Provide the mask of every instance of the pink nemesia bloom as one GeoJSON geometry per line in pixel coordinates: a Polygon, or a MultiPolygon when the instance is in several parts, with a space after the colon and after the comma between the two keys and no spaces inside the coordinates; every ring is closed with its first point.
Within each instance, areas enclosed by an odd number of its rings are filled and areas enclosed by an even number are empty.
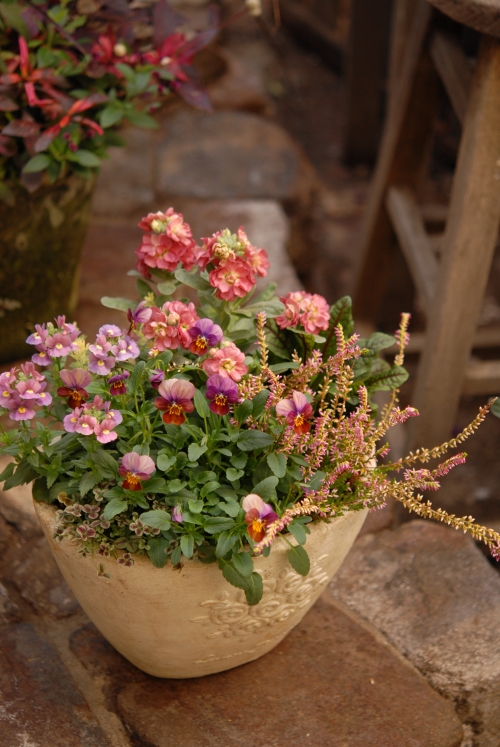
{"type": "Polygon", "coordinates": [[[83,414],[79,417],[75,427],[75,431],[83,435],[91,435],[98,424],[97,418],[87,414],[83,414]]]}
{"type": "Polygon", "coordinates": [[[276,406],[276,411],[277,415],[285,416],[289,425],[293,426],[296,433],[301,434],[309,433],[311,426],[308,420],[313,415],[313,409],[303,393],[294,390],[291,399],[283,399],[278,402],[276,406]]]}
{"type": "Polygon", "coordinates": [[[76,431],[76,427],[79,418],[82,412],[81,408],[75,408],[72,413],[65,416],[63,420],[63,425],[66,432],[72,433],[76,431]]]}
{"type": "Polygon", "coordinates": [[[38,372],[35,367],[34,362],[29,361],[21,364],[21,370],[24,375],[29,378],[31,377],[37,381],[41,382],[45,380],[44,375],[38,372]]]}
{"type": "Polygon", "coordinates": [[[118,435],[113,429],[117,423],[112,419],[110,418],[103,421],[95,427],[94,432],[97,438],[100,443],[107,443],[117,439],[118,435]]]}
{"type": "Polygon", "coordinates": [[[158,389],[159,396],[154,400],[154,404],[157,409],[164,411],[162,418],[166,424],[171,424],[180,425],[185,422],[185,417],[184,413],[189,413],[194,410],[194,406],[191,400],[194,396],[195,388],[192,383],[181,379],[173,378],[161,382],[158,389]]]}
{"type": "Polygon", "coordinates": [[[114,353],[116,349],[116,346],[109,342],[105,334],[100,333],[96,336],[96,340],[94,344],[89,345],[89,351],[99,358],[105,358],[109,352],[114,353]]]}
{"type": "Polygon", "coordinates": [[[37,345],[42,345],[45,341],[48,335],[48,332],[44,325],[40,325],[36,324],[35,329],[36,331],[29,336],[26,340],[26,344],[37,345]]]}
{"type": "Polygon", "coordinates": [[[9,400],[4,405],[9,411],[9,418],[16,421],[29,420],[35,416],[35,410],[30,407],[27,401],[22,399],[17,392],[14,392],[9,400]]]}
{"type": "Polygon", "coordinates": [[[48,349],[43,345],[36,346],[37,352],[32,356],[31,360],[35,363],[41,366],[47,366],[51,363],[49,354],[48,353],[48,349]]]}
{"type": "Polygon", "coordinates": [[[125,336],[118,340],[116,347],[116,360],[120,362],[125,361],[131,359],[135,359],[139,356],[140,352],[138,347],[136,343],[130,336],[125,336]]]}
{"type": "Polygon", "coordinates": [[[43,391],[41,392],[40,392],[39,396],[36,401],[37,405],[42,406],[49,406],[52,402],[52,397],[48,392],[44,391],[43,391]]]}
{"type": "Polygon", "coordinates": [[[126,478],[121,486],[129,490],[138,491],[142,489],[141,480],[148,480],[155,470],[155,463],[148,455],[140,455],[135,452],[129,452],[122,457],[121,464],[118,471],[120,475],[126,478]]]}
{"type": "Polygon", "coordinates": [[[38,399],[41,393],[46,387],[46,382],[41,382],[34,379],[26,379],[28,380],[21,381],[16,384],[16,389],[22,399],[28,400],[29,399],[38,399]]]}
{"type": "Polygon", "coordinates": [[[218,374],[229,378],[238,383],[244,375],[249,371],[245,363],[245,355],[233,342],[229,342],[219,349],[211,349],[209,352],[209,357],[203,362],[202,367],[205,372],[210,375],[218,374]]]}
{"type": "Polygon", "coordinates": [[[56,333],[52,336],[46,338],[45,345],[51,358],[58,357],[64,357],[70,354],[74,347],[70,335],[61,333],[56,333]]]}
{"type": "Polygon", "coordinates": [[[89,363],[88,367],[91,372],[96,374],[105,376],[109,374],[115,364],[115,358],[112,356],[103,357],[99,357],[92,352],[90,352],[89,359],[89,363]]]}
{"type": "Polygon", "coordinates": [[[100,327],[98,331],[98,335],[102,335],[106,338],[120,337],[122,333],[121,329],[117,325],[109,324],[105,324],[100,327]]]}
{"type": "Polygon", "coordinates": [[[247,530],[250,536],[255,542],[259,542],[265,537],[267,526],[277,520],[278,516],[270,505],[264,502],[261,497],[256,494],[249,494],[242,500],[242,509],[246,512],[245,519],[247,526],[247,530]]]}
{"type": "Polygon", "coordinates": [[[238,259],[225,261],[209,273],[209,281],[212,286],[217,289],[216,296],[220,299],[232,301],[239,297],[244,297],[254,286],[256,281],[250,265],[246,261],[238,259]]]}

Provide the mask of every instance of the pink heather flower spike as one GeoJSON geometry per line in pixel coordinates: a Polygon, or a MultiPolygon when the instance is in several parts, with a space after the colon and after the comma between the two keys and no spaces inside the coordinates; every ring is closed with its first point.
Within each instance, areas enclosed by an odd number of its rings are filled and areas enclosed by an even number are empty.
{"type": "Polygon", "coordinates": [[[207,318],[202,318],[188,331],[192,341],[189,347],[189,351],[201,356],[208,352],[209,348],[215,347],[223,338],[223,333],[221,327],[207,318]]]}
{"type": "Polygon", "coordinates": [[[140,455],[135,452],[129,452],[122,457],[121,464],[118,471],[121,476],[126,477],[121,486],[128,490],[138,491],[142,489],[141,480],[148,480],[155,470],[155,463],[148,455],[140,455]]]}
{"type": "Polygon", "coordinates": [[[60,378],[65,386],[57,388],[57,395],[61,397],[68,397],[68,405],[73,409],[80,407],[83,402],[88,399],[88,394],[85,388],[91,383],[92,378],[89,372],[84,369],[78,368],[74,369],[62,369],[60,372],[60,378]]]}
{"type": "Polygon", "coordinates": [[[229,378],[238,383],[248,371],[245,361],[245,355],[232,341],[224,344],[220,349],[211,349],[207,358],[202,362],[202,368],[209,376],[217,374],[229,378]]]}
{"type": "Polygon", "coordinates": [[[303,393],[294,391],[291,399],[283,399],[278,402],[276,406],[276,412],[278,415],[285,416],[289,425],[293,426],[296,433],[301,434],[305,434],[309,432],[311,426],[308,420],[313,415],[313,409],[303,393]]]}
{"type": "Polygon", "coordinates": [[[110,387],[110,394],[113,396],[119,396],[126,393],[126,386],[125,381],[130,377],[130,373],[128,371],[124,371],[120,374],[115,375],[108,380],[110,387]]]}
{"type": "Polygon", "coordinates": [[[171,424],[180,425],[185,422],[185,413],[191,413],[194,409],[192,399],[196,390],[192,383],[182,379],[172,378],[160,383],[158,390],[160,396],[154,400],[154,404],[157,409],[164,411],[162,418],[166,424],[171,424]]]}
{"type": "Polygon", "coordinates": [[[277,520],[278,516],[273,509],[271,505],[264,502],[261,497],[256,494],[249,494],[242,500],[242,509],[246,512],[245,519],[247,526],[247,530],[251,538],[256,542],[260,542],[264,537],[266,533],[267,526],[277,520]]]}
{"type": "Polygon", "coordinates": [[[206,396],[210,402],[209,407],[211,411],[219,415],[225,415],[230,411],[230,406],[238,402],[238,386],[230,379],[218,374],[209,377],[207,381],[206,396]]]}

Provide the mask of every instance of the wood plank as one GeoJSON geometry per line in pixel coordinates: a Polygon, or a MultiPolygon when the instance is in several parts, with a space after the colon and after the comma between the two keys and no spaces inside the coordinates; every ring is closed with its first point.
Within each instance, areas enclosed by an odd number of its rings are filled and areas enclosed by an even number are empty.
{"type": "Polygon", "coordinates": [[[354,283],[353,294],[354,311],[356,318],[377,323],[377,314],[386,286],[388,274],[396,248],[392,226],[385,205],[386,192],[389,184],[400,183],[415,187],[420,172],[422,152],[432,131],[439,80],[430,56],[422,50],[432,11],[426,0],[418,0],[418,6],[395,88],[385,126],[367,207],[363,221],[358,252],[359,262],[354,283]]]}
{"type": "Polygon", "coordinates": [[[438,273],[438,264],[430,244],[416,199],[414,192],[406,187],[391,187],[388,192],[386,206],[392,221],[393,226],[406,259],[415,285],[423,303],[425,311],[429,313],[434,297],[438,273]]]}
{"type": "Polygon", "coordinates": [[[287,27],[298,40],[312,50],[337,72],[342,72],[344,65],[344,51],[335,33],[319,18],[310,10],[296,0],[288,0],[280,4],[280,11],[283,24],[287,27]]]}
{"type": "Polygon", "coordinates": [[[460,23],[470,27],[482,33],[497,37],[500,37],[500,10],[498,0],[429,0],[430,3],[442,12],[460,23]]]}
{"type": "Polygon", "coordinates": [[[420,205],[420,210],[424,223],[446,223],[448,217],[449,209],[448,205],[436,203],[424,203],[420,205]]]}
{"type": "Polygon", "coordinates": [[[430,44],[430,53],[450,100],[454,110],[461,124],[464,122],[468,104],[470,87],[473,73],[468,59],[462,50],[456,39],[449,35],[439,32],[434,34],[430,44]]]}
{"type": "Polygon", "coordinates": [[[463,394],[470,395],[500,395],[500,361],[495,360],[493,361],[478,361],[469,364],[466,369],[463,390],[463,394]]]}
{"type": "Polygon", "coordinates": [[[420,364],[413,399],[414,404],[421,414],[410,427],[410,448],[434,445],[447,439],[451,433],[469,359],[496,243],[500,218],[500,42],[486,35],[481,41],[478,62],[471,90],[471,97],[462,135],[454,179],[440,271],[433,308],[428,318],[427,340],[420,364]]]}

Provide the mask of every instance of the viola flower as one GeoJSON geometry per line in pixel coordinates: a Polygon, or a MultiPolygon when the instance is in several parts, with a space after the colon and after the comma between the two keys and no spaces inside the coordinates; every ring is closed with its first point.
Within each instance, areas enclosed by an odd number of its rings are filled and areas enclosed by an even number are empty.
{"type": "Polygon", "coordinates": [[[242,509],[246,512],[245,517],[248,533],[254,542],[259,542],[265,537],[267,526],[277,520],[278,516],[270,505],[264,502],[261,497],[256,494],[249,494],[242,500],[242,509]]]}
{"type": "Polygon", "coordinates": [[[152,312],[151,308],[146,306],[145,301],[141,301],[138,305],[133,311],[129,308],[127,311],[127,318],[130,324],[129,331],[128,329],[129,334],[136,326],[148,322],[151,317],[152,312]]]}
{"type": "Polygon", "coordinates": [[[238,402],[238,386],[231,379],[218,374],[209,377],[207,381],[206,396],[210,402],[209,407],[211,411],[219,415],[225,415],[230,411],[230,406],[238,402]]]}
{"type": "Polygon", "coordinates": [[[113,430],[116,424],[112,418],[108,418],[103,421],[95,427],[94,432],[97,438],[100,443],[107,443],[117,439],[119,435],[113,430]]]}
{"type": "Polygon", "coordinates": [[[189,381],[173,378],[162,382],[159,386],[158,391],[161,396],[157,397],[154,401],[154,404],[157,409],[164,411],[162,418],[166,424],[172,423],[176,425],[180,425],[185,422],[185,417],[184,413],[189,413],[194,410],[194,406],[191,400],[194,397],[195,389],[194,385],[189,381]]]}
{"type": "Polygon", "coordinates": [[[213,375],[218,374],[231,379],[238,383],[244,375],[249,371],[245,363],[245,355],[233,342],[227,342],[219,349],[211,349],[209,352],[209,357],[203,362],[202,367],[205,372],[209,375],[213,375]]]}
{"type": "Polygon", "coordinates": [[[285,416],[289,425],[293,427],[296,433],[301,434],[309,433],[311,426],[307,419],[312,418],[313,409],[303,393],[294,390],[291,399],[283,399],[278,402],[276,406],[276,411],[277,415],[285,416]]]}
{"type": "Polygon", "coordinates": [[[181,508],[179,505],[175,506],[172,512],[172,521],[179,523],[183,522],[183,517],[181,508]]]}
{"type": "Polygon", "coordinates": [[[115,364],[115,359],[113,356],[99,357],[92,352],[90,352],[89,359],[89,370],[93,373],[100,375],[106,376],[111,371],[115,364]]]}
{"type": "Polygon", "coordinates": [[[242,298],[253,288],[256,282],[255,277],[249,264],[245,260],[238,259],[225,261],[209,273],[209,281],[211,285],[217,289],[216,297],[225,300],[232,301],[239,297],[242,298]]]}
{"type": "Polygon", "coordinates": [[[91,383],[92,378],[87,370],[79,368],[74,369],[62,369],[60,372],[60,377],[65,386],[57,388],[57,395],[61,397],[68,397],[68,406],[74,409],[80,407],[83,402],[88,399],[88,394],[84,387],[91,383]]]}
{"type": "Polygon", "coordinates": [[[159,386],[164,379],[165,378],[165,374],[162,370],[154,369],[150,378],[150,384],[154,389],[158,390],[159,386]]]}
{"type": "Polygon", "coordinates": [[[124,489],[138,491],[142,489],[141,481],[149,479],[155,470],[155,463],[148,455],[140,455],[135,452],[129,452],[122,457],[121,464],[119,468],[119,474],[125,478],[121,485],[124,489]]]}
{"type": "Polygon", "coordinates": [[[223,339],[223,333],[221,327],[207,318],[199,320],[189,331],[192,341],[189,350],[198,355],[204,355],[211,348],[215,347],[223,339]]]}
{"type": "Polygon", "coordinates": [[[128,371],[124,371],[120,374],[117,374],[109,379],[108,382],[110,385],[110,394],[113,396],[118,396],[126,393],[126,388],[125,381],[130,377],[130,373],[128,371]]]}

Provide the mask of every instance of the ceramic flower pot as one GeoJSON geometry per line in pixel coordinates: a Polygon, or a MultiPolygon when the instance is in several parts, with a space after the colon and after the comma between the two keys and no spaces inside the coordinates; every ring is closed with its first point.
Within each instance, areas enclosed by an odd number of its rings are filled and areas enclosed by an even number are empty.
{"type": "Polygon", "coordinates": [[[166,678],[190,678],[216,673],[254,660],[270,651],[297,625],[322,592],[343,561],[363,524],[367,511],[351,512],[330,522],[313,524],[306,545],[311,561],[311,571],[307,577],[300,576],[291,567],[287,558],[288,545],[280,538],[276,539],[269,557],[255,558],[255,568],[264,579],[264,595],[259,605],[248,607],[243,592],[228,584],[216,564],[203,564],[195,559],[184,562],[180,571],[169,565],[156,569],[146,557],[136,557],[133,567],[125,567],[114,560],[88,556],[84,559],[78,551],[78,543],[67,539],[57,542],[53,538],[56,521],[56,508],[44,503],[35,503],[36,512],[60,569],[84,610],[100,631],[117,650],[138,668],[154,676],[166,678]],[[102,563],[105,575],[98,571],[102,563]]]}
{"type": "Polygon", "coordinates": [[[0,350],[0,362],[15,360],[31,353],[24,341],[36,322],[47,321],[60,314],[71,316],[76,308],[80,257],[87,231],[94,180],[86,180],[71,176],[61,183],[53,186],[41,187],[32,194],[21,188],[15,190],[15,205],[9,206],[0,202],[0,316],[2,320],[2,340],[0,350]]]}

